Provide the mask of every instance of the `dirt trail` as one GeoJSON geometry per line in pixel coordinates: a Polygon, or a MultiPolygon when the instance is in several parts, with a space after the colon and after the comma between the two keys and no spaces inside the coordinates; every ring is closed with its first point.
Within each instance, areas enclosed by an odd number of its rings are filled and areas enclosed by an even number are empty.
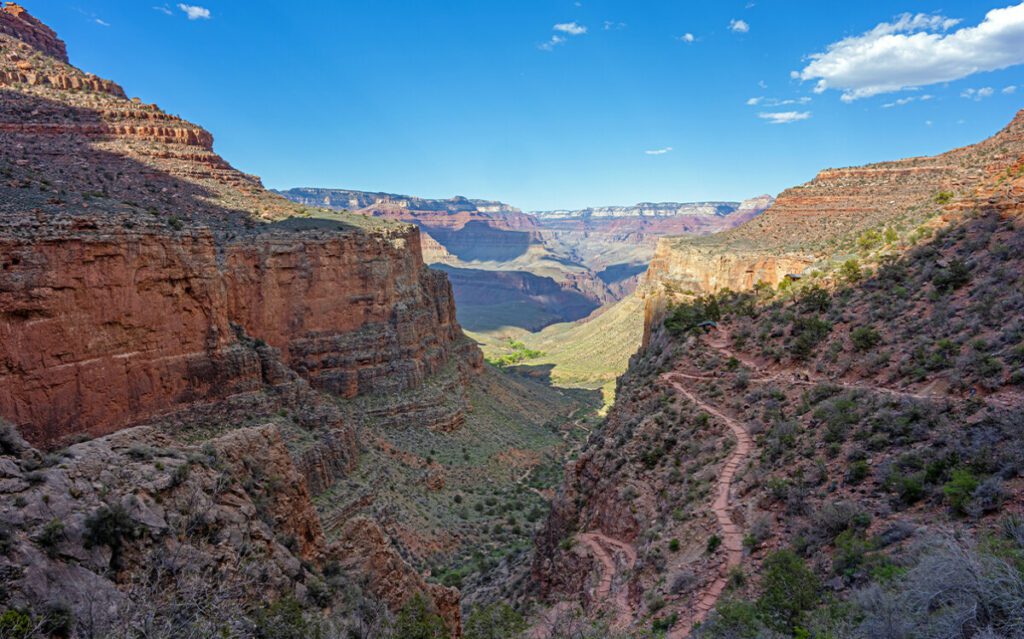
{"type": "MultiPolygon", "coordinates": [[[[607,536],[597,530],[579,534],[577,538],[594,554],[601,566],[601,578],[594,597],[597,602],[607,601],[611,598],[615,575],[633,569],[637,560],[637,553],[632,545],[607,536]],[[623,563],[621,568],[617,559],[621,559],[623,563]]],[[[612,625],[612,630],[624,630],[631,625],[637,612],[628,600],[628,588],[624,582],[619,587],[614,598],[615,616],[612,625]]]]}
{"type": "MultiPolygon", "coordinates": [[[[781,381],[793,386],[813,386],[821,384],[827,384],[847,390],[865,390],[897,397],[908,397],[920,400],[941,400],[956,399],[948,393],[934,392],[917,392],[895,389],[867,382],[849,383],[829,377],[824,377],[808,369],[800,367],[787,367],[770,374],[768,370],[755,361],[736,352],[729,348],[729,333],[724,331],[717,335],[706,339],[705,343],[726,356],[732,357],[751,370],[764,376],[750,379],[751,382],[763,383],[781,381]]],[[[1002,406],[1012,404],[1006,391],[980,398],[986,402],[1002,406]]],[[[705,377],[681,374],[688,379],[711,379],[711,377],[705,377]]]]}
{"type": "Polygon", "coordinates": [[[667,635],[667,639],[683,639],[689,635],[694,625],[704,620],[720,598],[727,585],[728,571],[741,564],[743,551],[742,543],[743,537],[741,529],[732,521],[730,509],[730,494],[735,477],[742,463],[754,451],[754,441],[745,428],[734,419],[724,414],[691,392],[675,378],[683,376],[667,372],[663,377],[675,390],[705,411],[725,423],[736,437],[737,445],[728,458],[718,479],[717,492],[712,508],[722,533],[722,545],[726,553],[726,562],[715,581],[703,592],[693,610],[691,617],[682,624],[672,629],[667,635]]]}

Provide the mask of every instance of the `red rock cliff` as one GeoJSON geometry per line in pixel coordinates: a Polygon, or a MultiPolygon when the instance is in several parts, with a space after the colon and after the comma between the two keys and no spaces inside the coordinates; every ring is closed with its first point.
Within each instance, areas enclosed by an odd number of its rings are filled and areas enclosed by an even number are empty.
{"type": "Polygon", "coordinates": [[[0,12],[0,33],[6,34],[22,41],[44,53],[63,62],[68,63],[68,58],[65,43],[57,37],[55,32],[32,16],[21,6],[13,2],[4,2],[0,12]]]}
{"type": "Polygon", "coordinates": [[[454,356],[479,362],[479,353],[463,344],[447,278],[424,267],[418,231],[414,227],[327,214],[311,219],[309,211],[263,189],[257,178],[239,172],[212,151],[212,136],[201,128],[136,100],[129,100],[113,85],[70,67],[55,35],[18,8],[7,6],[0,17],[0,107],[0,367],[0,416],[13,420],[33,443],[47,445],[75,433],[105,434],[165,412],[257,388],[262,382],[260,365],[251,349],[240,347],[242,337],[261,340],[279,349],[286,364],[317,386],[347,397],[414,388],[454,356]]]}

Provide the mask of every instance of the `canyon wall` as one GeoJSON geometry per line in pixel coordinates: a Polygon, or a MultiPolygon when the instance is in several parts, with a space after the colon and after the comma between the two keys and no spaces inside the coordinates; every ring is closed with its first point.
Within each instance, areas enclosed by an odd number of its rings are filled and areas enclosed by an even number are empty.
{"type": "Polygon", "coordinates": [[[136,99],[128,100],[118,86],[69,66],[62,41],[17,5],[6,5],[0,13],[0,214],[0,415],[16,423],[33,444],[47,446],[77,434],[101,435],[189,406],[255,390],[265,382],[259,360],[242,339],[263,341],[279,351],[281,361],[319,388],[347,397],[413,389],[454,357],[477,367],[481,356],[462,339],[450,287],[444,275],[427,269],[422,260],[419,231],[415,227],[305,209],[263,189],[259,179],[238,171],[213,151],[213,136],[202,128],[136,99]]]}
{"type": "Polygon", "coordinates": [[[377,234],[305,234],[259,233],[242,242],[218,244],[209,230],[169,235],[111,230],[28,239],[0,237],[0,309],[0,414],[19,425],[32,442],[42,444],[76,433],[104,434],[176,407],[254,389],[261,384],[259,364],[241,347],[234,327],[281,350],[283,361],[317,386],[344,396],[405,390],[416,386],[447,361],[460,334],[450,287],[443,275],[427,270],[419,257],[418,230],[407,227],[377,234]]]}
{"type": "Polygon", "coordinates": [[[987,140],[933,157],[914,158],[859,167],[822,170],[811,182],[785,190],[764,213],[733,229],[705,238],[662,238],[640,289],[646,301],[647,343],[651,324],[659,322],[667,305],[680,293],[713,293],[724,289],[748,290],[760,281],[776,287],[787,274],[800,274],[826,259],[855,251],[857,238],[865,231],[891,229],[904,235],[928,220],[943,217],[948,212],[969,209],[986,200],[1005,202],[1014,198],[1001,198],[1014,174],[1015,150],[1024,146],[1024,115],[1021,111],[1008,126],[987,140]]]}

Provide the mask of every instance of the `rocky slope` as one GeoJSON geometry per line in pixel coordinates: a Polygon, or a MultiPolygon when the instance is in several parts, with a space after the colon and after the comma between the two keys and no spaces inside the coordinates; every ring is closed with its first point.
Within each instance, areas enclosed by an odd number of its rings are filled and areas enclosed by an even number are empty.
{"type": "MultiPolygon", "coordinates": [[[[1020,584],[1024,537],[1018,534],[1024,471],[1018,434],[1024,400],[1019,249],[1024,241],[1020,116],[992,140],[941,157],[959,159],[958,174],[972,176],[948,202],[941,223],[860,256],[876,268],[854,263],[832,280],[805,278],[783,287],[675,298],[681,302],[652,320],[648,341],[619,383],[616,405],[570,467],[536,550],[532,574],[551,610],[534,629],[542,637],[576,606],[586,619],[629,637],[653,630],[671,637],[802,636],[875,637],[897,619],[907,636],[944,629],[964,637],[1014,633],[1022,600],[1012,584],[1020,584]],[[972,570],[976,578],[970,586],[948,578],[972,570]]],[[[858,176],[853,192],[785,220],[759,218],[725,239],[760,233],[765,224],[784,238],[834,223],[862,234],[861,212],[831,220],[836,211],[851,210],[867,188],[858,176]]],[[[892,180],[887,197],[894,209],[873,211],[877,222],[893,223],[911,203],[927,199],[929,212],[941,205],[912,171],[905,192],[892,180]]],[[[774,247],[784,256],[789,243],[774,247]]]]}
{"type": "Polygon", "coordinates": [[[647,278],[639,287],[648,304],[647,317],[657,320],[667,304],[680,293],[706,293],[724,290],[748,290],[759,283],[776,287],[790,275],[814,276],[816,272],[834,270],[839,263],[886,244],[895,250],[953,212],[987,199],[998,180],[1013,172],[1024,145],[1024,118],[1019,114],[1006,128],[983,142],[932,157],[914,158],[859,167],[823,170],[812,182],[784,191],[765,213],[734,229],[707,238],[661,238],[647,278]]]}

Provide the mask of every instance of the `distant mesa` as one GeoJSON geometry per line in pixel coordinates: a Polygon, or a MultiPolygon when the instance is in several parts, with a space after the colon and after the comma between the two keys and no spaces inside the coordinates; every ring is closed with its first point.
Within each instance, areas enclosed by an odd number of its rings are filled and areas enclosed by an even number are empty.
{"type": "Polygon", "coordinates": [[[554,323],[580,320],[604,305],[623,299],[634,290],[654,253],[658,238],[668,235],[704,235],[732,228],[755,217],[772,203],[771,195],[740,202],[644,203],[631,206],[526,213],[504,202],[456,197],[438,200],[390,193],[318,188],[298,188],[280,192],[287,198],[302,205],[350,211],[371,217],[416,224],[424,233],[424,255],[428,263],[444,268],[451,277],[461,324],[474,331],[491,331],[509,325],[533,331],[554,323]]]}

